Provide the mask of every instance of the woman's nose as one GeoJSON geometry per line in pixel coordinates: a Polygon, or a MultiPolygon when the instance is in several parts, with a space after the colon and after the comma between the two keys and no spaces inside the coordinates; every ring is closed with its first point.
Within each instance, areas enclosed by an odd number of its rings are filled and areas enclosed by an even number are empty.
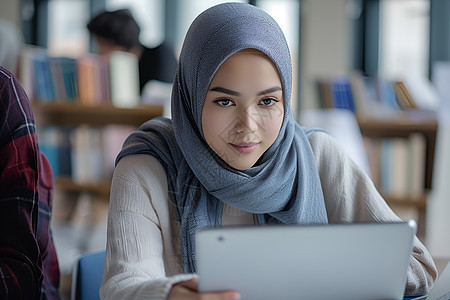
{"type": "Polygon", "coordinates": [[[258,112],[253,109],[247,108],[242,110],[238,116],[238,119],[236,123],[236,132],[241,133],[253,133],[257,130],[258,126],[257,119],[258,112]]]}

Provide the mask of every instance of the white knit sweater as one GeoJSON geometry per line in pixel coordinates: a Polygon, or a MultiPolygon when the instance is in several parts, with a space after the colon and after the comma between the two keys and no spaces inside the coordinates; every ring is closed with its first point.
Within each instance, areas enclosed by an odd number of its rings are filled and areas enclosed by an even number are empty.
{"type": "MultiPolygon", "coordinates": [[[[113,179],[108,220],[106,257],[100,294],[102,299],[165,299],[173,284],[194,277],[194,274],[182,274],[179,228],[168,194],[168,186],[165,171],[159,162],[153,157],[141,154],[128,156],[122,159],[116,167],[113,179]]],[[[328,217],[330,223],[355,222],[383,222],[400,220],[379,194],[368,176],[351,160],[334,139],[325,133],[317,132],[309,137],[319,171],[328,217]]],[[[431,256],[419,240],[415,237],[412,257],[408,271],[406,292],[411,293],[427,293],[437,276],[437,271],[431,256]]],[[[222,224],[246,224],[253,223],[253,215],[225,206],[222,224]]]]}

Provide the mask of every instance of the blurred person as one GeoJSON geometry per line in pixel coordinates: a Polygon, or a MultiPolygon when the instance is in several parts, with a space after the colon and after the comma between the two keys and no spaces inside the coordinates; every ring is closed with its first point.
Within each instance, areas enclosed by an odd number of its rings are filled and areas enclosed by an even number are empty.
{"type": "Polygon", "coordinates": [[[108,56],[112,51],[124,51],[132,53],[136,55],[139,61],[140,91],[142,91],[146,83],[151,80],[156,80],[172,84],[177,67],[177,61],[172,49],[164,43],[154,48],[149,48],[143,45],[139,40],[140,28],[128,8],[114,11],[106,11],[99,14],[90,21],[87,26],[89,31],[92,33],[97,43],[99,54],[108,56]]]}
{"type": "Polygon", "coordinates": [[[36,128],[30,102],[20,83],[13,73],[4,68],[0,67],[0,180],[0,299],[60,299],[59,292],[59,281],[60,277],[58,261],[52,237],[52,232],[50,227],[53,195],[53,179],[50,165],[46,157],[40,152],[36,136],[36,128]]]}

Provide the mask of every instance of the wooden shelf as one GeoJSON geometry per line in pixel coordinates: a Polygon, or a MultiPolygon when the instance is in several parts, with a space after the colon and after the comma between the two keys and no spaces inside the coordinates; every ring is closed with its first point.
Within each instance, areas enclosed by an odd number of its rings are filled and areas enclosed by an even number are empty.
{"type": "MultiPolygon", "coordinates": [[[[142,105],[132,108],[120,108],[116,107],[111,104],[100,104],[92,106],[85,105],[78,102],[67,102],[59,101],[47,103],[39,102],[39,100],[35,100],[31,103],[37,126],[40,127],[47,125],[58,126],[78,126],[82,124],[86,124],[95,127],[100,127],[112,124],[123,125],[129,125],[137,127],[152,118],[163,115],[163,106],[146,105],[142,105]]],[[[87,192],[104,199],[109,199],[111,184],[111,180],[109,179],[87,183],[79,183],[74,181],[70,176],[65,177],[58,177],[54,179],[55,188],[68,192],[79,193],[87,192]]]]}
{"type": "Polygon", "coordinates": [[[426,112],[428,113],[412,112],[408,113],[403,113],[393,116],[383,118],[381,117],[374,118],[376,117],[358,116],[357,119],[363,135],[387,137],[392,136],[392,137],[407,136],[412,132],[422,132],[428,134],[435,134],[438,126],[436,114],[426,112]]]}
{"type": "Polygon", "coordinates": [[[68,103],[60,102],[44,103],[37,101],[32,101],[32,108],[36,119],[36,123],[40,126],[48,125],[69,126],[73,126],[83,124],[88,124],[94,126],[102,126],[111,124],[132,125],[137,126],[152,118],[163,114],[163,106],[143,105],[133,108],[121,108],[115,107],[111,104],[103,104],[92,106],[83,105],[78,103],[68,103]]]}
{"type": "Polygon", "coordinates": [[[389,206],[402,206],[415,208],[418,213],[418,230],[417,234],[420,238],[424,238],[425,234],[425,225],[427,197],[429,191],[432,187],[432,181],[436,136],[438,128],[437,116],[435,112],[416,110],[409,111],[402,111],[397,114],[390,114],[383,116],[358,116],[357,119],[363,136],[373,139],[396,138],[406,138],[413,134],[419,133],[424,136],[426,145],[425,160],[424,193],[422,196],[414,198],[410,197],[394,197],[388,196],[384,197],[389,206]]]}
{"type": "Polygon", "coordinates": [[[73,181],[71,177],[59,177],[54,179],[55,187],[57,188],[72,192],[88,192],[109,199],[111,183],[109,180],[103,180],[99,182],[87,183],[77,183],[73,181]]]}

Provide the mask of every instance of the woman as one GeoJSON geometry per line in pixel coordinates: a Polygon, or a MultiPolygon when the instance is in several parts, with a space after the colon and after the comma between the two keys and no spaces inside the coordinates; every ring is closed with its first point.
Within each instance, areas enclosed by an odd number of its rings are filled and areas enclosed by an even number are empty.
{"type": "MultiPolygon", "coordinates": [[[[368,177],[325,132],[304,130],[294,120],[290,104],[292,77],[289,49],[283,34],[276,22],[263,11],[247,4],[227,3],[206,10],[192,24],[185,39],[172,92],[172,120],[159,118],[149,121],[129,137],[118,157],[111,192],[106,256],[101,295],[105,299],[123,298],[186,299],[198,297],[197,286],[195,248],[195,233],[201,228],[208,226],[223,226],[233,224],[373,222],[386,222],[399,220],[383,200],[368,177]]],[[[436,269],[431,257],[416,237],[411,259],[406,290],[407,294],[426,294],[436,277],[436,269]]],[[[240,296],[235,290],[201,295],[213,299],[236,299],[240,296]]]]}

